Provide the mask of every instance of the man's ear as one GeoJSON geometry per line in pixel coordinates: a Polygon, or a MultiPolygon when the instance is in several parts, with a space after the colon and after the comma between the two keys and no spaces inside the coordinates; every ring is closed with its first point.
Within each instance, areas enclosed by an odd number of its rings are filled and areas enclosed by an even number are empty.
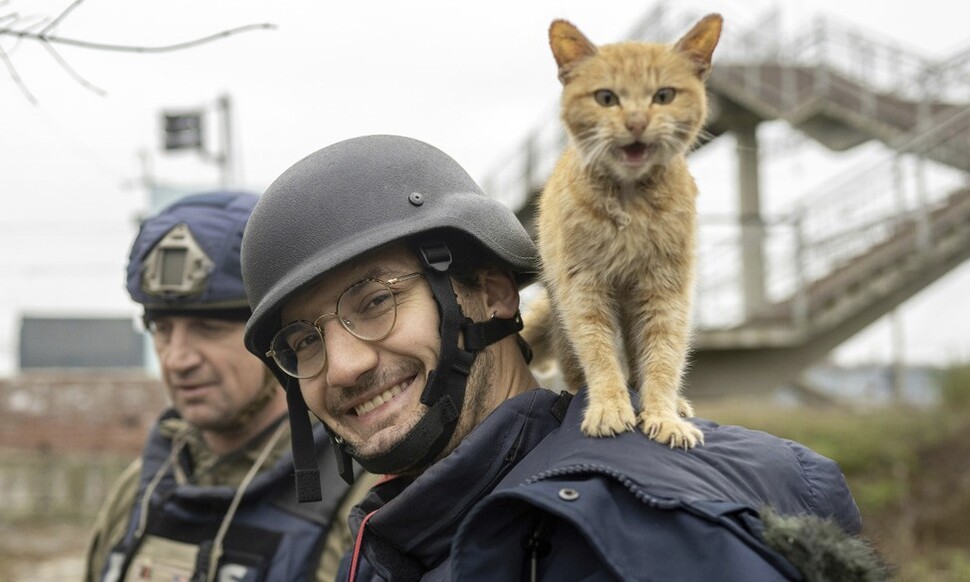
{"type": "Polygon", "coordinates": [[[489,267],[479,270],[477,274],[483,293],[487,317],[496,317],[502,319],[512,319],[519,308],[520,299],[517,284],[513,274],[509,270],[498,267],[489,267]]]}

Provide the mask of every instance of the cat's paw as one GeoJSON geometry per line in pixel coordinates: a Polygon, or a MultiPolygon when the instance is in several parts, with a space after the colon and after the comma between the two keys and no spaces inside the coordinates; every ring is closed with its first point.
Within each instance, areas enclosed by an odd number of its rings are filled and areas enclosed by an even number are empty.
{"type": "Polygon", "coordinates": [[[677,406],[677,411],[678,415],[684,418],[694,417],[694,411],[691,404],[687,399],[682,397],[678,397],[677,406]]]}
{"type": "Polygon", "coordinates": [[[704,442],[703,433],[691,423],[677,416],[656,414],[641,413],[638,418],[641,430],[651,439],[674,448],[681,448],[688,450],[704,442]]]}
{"type": "Polygon", "coordinates": [[[636,414],[630,402],[613,402],[611,406],[591,402],[585,412],[581,428],[582,432],[587,436],[594,437],[611,437],[617,434],[633,430],[636,424],[636,414]]]}

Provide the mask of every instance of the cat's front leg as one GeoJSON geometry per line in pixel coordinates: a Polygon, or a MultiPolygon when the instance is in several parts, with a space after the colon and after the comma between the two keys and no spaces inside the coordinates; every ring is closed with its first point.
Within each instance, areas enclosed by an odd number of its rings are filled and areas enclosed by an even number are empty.
{"type": "Polygon", "coordinates": [[[585,435],[595,437],[607,437],[631,430],[636,424],[636,414],[631,402],[620,357],[623,351],[620,346],[619,319],[616,307],[608,290],[592,281],[574,280],[561,285],[557,298],[563,330],[569,340],[587,381],[588,404],[581,427],[585,435]]]}
{"type": "Polygon", "coordinates": [[[703,433],[683,417],[693,416],[693,411],[688,401],[680,395],[681,382],[689,345],[689,315],[690,303],[685,293],[677,293],[667,289],[655,289],[639,298],[640,306],[633,320],[643,322],[642,328],[637,338],[637,355],[640,374],[640,408],[638,423],[640,429],[652,439],[675,448],[689,449],[704,443],[703,433]]]}

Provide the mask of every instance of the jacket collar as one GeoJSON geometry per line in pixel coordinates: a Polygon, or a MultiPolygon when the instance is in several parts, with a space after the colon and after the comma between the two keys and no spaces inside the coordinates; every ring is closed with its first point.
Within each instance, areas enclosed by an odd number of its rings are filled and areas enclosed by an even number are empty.
{"type": "Polygon", "coordinates": [[[356,535],[365,516],[373,511],[362,537],[363,551],[371,566],[388,580],[416,579],[424,572],[439,566],[450,555],[450,544],[461,522],[474,505],[494,488],[519,461],[561,423],[551,411],[558,398],[556,393],[540,388],[515,397],[503,403],[464,439],[454,451],[409,483],[400,478],[390,480],[375,487],[367,498],[350,515],[350,524],[356,535]]]}

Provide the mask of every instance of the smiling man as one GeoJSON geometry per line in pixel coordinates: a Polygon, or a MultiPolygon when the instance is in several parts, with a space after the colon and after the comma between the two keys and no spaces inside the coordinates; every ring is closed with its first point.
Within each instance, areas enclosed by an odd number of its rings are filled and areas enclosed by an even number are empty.
{"type": "MultiPolygon", "coordinates": [[[[435,301],[418,258],[407,244],[398,242],[364,255],[296,294],[281,313],[282,320],[292,322],[277,334],[273,346],[275,356],[290,353],[298,366],[306,366],[300,373],[308,405],[341,439],[350,456],[378,461],[411,433],[429,408],[421,400],[429,377],[439,364],[439,330],[426,324],[439,318],[435,301]],[[376,340],[381,340],[382,350],[372,349],[376,340]],[[342,329],[345,333],[327,333],[326,329],[342,329]]],[[[491,364],[499,351],[519,349],[512,334],[492,350],[478,354],[482,361],[468,377],[465,392],[465,411],[457,421],[457,427],[437,456],[446,453],[507,397],[538,386],[524,364],[512,378],[513,367],[494,369],[491,364]],[[506,394],[490,390],[489,383],[498,381],[510,387],[506,394]],[[489,376],[498,373],[509,378],[489,376]]],[[[463,301],[462,312],[473,320],[512,321],[519,307],[515,280],[508,270],[491,268],[466,275],[466,283],[455,283],[461,291],[469,293],[471,286],[486,294],[479,302],[463,301]]],[[[380,466],[385,472],[402,473],[424,470],[406,460],[399,465],[380,466]]]]}
{"type": "Polygon", "coordinates": [[[781,516],[821,520],[843,534],[860,530],[860,515],[836,464],[801,445],[758,432],[692,419],[705,434],[705,445],[692,451],[672,450],[635,431],[605,439],[585,438],[580,430],[586,390],[574,395],[541,389],[529,368],[530,349],[520,337],[519,288],[532,280],[539,264],[532,240],[510,210],[484,194],[455,160],[426,143],[398,136],[366,136],[333,144],[298,161],[271,185],[254,210],[243,239],[243,276],[253,311],[245,335],[246,347],[269,364],[285,387],[293,432],[299,498],[319,499],[319,482],[307,408],[328,426],[342,476],[353,481],[352,462],[386,476],[350,514],[356,543],[339,579],[387,581],[440,580],[668,580],[801,580],[798,566],[770,547],[763,535],[768,507],[781,516]]]}
{"type": "MultiPolygon", "coordinates": [[[[239,254],[243,229],[258,198],[250,193],[216,192],[185,197],[144,222],[131,248],[127,276],[128,293],[141,305],[171,404],[153,427],[142,457],[130,466],[116,484],[99,512],[88,556],[86,580],[332,580],[350,540],[346,530],[346,509],[361,495],[338,479],[330,479],[319,502],[300,506],[293,498],[292,462],[285,396],[272,373],[243,347],[244,324],[251,312],[242,285],[239,254]]],[[[325,444],[325,429],[317,424],[310,436],[325,444]]],[[[357,489],[366,489],[366,476],[357,489]]]]}

